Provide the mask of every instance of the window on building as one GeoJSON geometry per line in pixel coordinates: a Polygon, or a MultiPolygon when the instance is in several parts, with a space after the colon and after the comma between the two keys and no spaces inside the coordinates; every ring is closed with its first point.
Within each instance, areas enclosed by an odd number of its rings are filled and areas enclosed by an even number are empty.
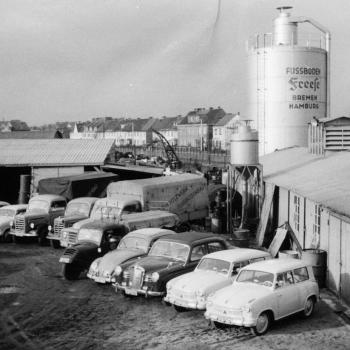
{"type": "Polygon", "coordinates": [[[314,218],[313,229],[313,233],[319,235],[320,233],[320,228],[321,214],[321,210],[320,205],[315,204],[314,207],[314,218]]]}
{"type": "Polygon", "coordinates": [[[295,230],[299,232],[300,224],[300,197],[295,195],[294,196],[294,216],[293,221],[295,230]]]}

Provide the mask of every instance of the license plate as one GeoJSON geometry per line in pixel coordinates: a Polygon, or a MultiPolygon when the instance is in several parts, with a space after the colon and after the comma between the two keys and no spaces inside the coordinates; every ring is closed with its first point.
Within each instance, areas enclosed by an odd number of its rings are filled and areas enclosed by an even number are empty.
{"type": "Polygon", "coordinates": [[[68,257],[61,257],[59,260],[59,262],[64,263],[69,263],[70,262],[70,258],[68,257]]]}
{"type": "Polygon", "coordinates": [[[125,291],[126,294],[129,295],[136,296],[138,295],[137,290],[128,288],[126,288],[125,291]]]}

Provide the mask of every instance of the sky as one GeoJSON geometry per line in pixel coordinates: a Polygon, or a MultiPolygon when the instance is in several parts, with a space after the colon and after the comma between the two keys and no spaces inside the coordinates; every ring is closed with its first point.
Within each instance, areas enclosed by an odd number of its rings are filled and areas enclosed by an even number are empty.
{"type": "Polygon", "coordinates": [[[350,40],[350,0],[292,0],[288,1],[268,0],[0,0],[0,120],[21,119],[31,125],[39,125],[63,121],[82,121],[104,116],[121,117],[154,117],[182,115],[197,107],[222,107],[228,112],[246,114],[248,99],[246,88],[248,70],[246,44],[248,37],[257,33],[271,32],[273,19],[277,16],[276,6],[291,5],[293,16],[311,17],[329,29],[331,33],[331,116],[349,115],[350,100],[348,96],[350,72],[349,60],[350,40]]]}

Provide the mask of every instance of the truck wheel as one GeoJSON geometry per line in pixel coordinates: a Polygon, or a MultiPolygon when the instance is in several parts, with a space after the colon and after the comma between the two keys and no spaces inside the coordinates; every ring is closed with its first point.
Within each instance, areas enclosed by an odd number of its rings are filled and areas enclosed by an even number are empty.
{"type": "Polygon", "coordinates": [[[70,280],[76,280],[78,279],[81,272],[81,269],[77,266],[74,264],[64,264],[63,267],[63,275],[65,279],[70,280]]]}
{"type": "Polygon", "coordinates": [[[38,231],[38,242],[40,246],[44,246],[48,245],[47,232],[48,231],[44,228],[39,228],[38,231]]]}
{"type": "Polygon", "coordinates": [[[60,242],[59,240],[51,239],[50,242],[50,244],[53,248],[58,249],[62,246],[60,246],[60,242]]]}
{"type": "Polygon", "coordinates": [[[3,237],[3,242],[8,243],[10,243],[12,240],[12,238],[9,230],[8,230],[4,232],[3,237]]]}

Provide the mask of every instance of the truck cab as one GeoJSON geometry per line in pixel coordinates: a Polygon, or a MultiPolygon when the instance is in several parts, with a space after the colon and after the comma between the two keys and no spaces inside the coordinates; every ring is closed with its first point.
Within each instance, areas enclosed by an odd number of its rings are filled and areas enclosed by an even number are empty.
{"type": "Polygon", "coordinates": [[[63,215],[67,204],[64,197],[57,195],[45,194],[47,195],[38,195],[31,198],[28,204],[26,212],[15,216],[10,233],[12,234],[14,242],[17,243],[22,237],[37,237],[40,245],[44,245],[47,243],[48,225],[53,225],[55,217],[56,218],[63,215]]]}
{"type": "Polygon", "coordinates": [[[47,237],[50,241],[51,245],[55,248],[60,248],[61,231],[65,228],[71,227],[75,223],[82,220],[89,218],[93,212],[95,207],[95,204],[98,199],[97,197],[79,197],[81,198],[76,198],[68,202],[64,215],[58,217],[54,219],[54,225],[48,225],[48,233],[47,237]]]}

